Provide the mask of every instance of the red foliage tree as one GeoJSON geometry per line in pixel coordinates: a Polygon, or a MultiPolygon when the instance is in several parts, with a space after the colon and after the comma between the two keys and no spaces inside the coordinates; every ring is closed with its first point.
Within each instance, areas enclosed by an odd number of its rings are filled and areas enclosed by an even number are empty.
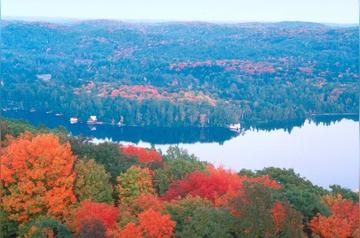
{"type": "Polygon", "coordinates": [[[231,193],[233,191],[237,191],[243,187],[244,182],[255,183],[253,182],[261,183],[269,187],[277,189],[282,187],[274,181],[270,180],[267,176],[255,178],[252,178],[244,176],[240,176],[237,174],[226,170],[221,168],[217,169],[211,166],[208,166],[207,173],[196,171],[190,174],[185,178],[181,180],[176,181],[172,184],[170,186],[168,190],[163,197],[164,200],[169,201],[173,199],[182,198],[188,195],[195,196],[199,196],[207,199],[214,202],[220,197],[227,193],[231,193]]]}
{"type": "Polygon", "coordinates": [[[275,225],[276,231],[277,232],[281,231],[282,228],[286,221],[286,212],[287,212],[285,207],[284,206],[281,202],[275,202],[272,209],[272,217],[275,225]]]}
{"type": "Polygon", "coordinates": [[[117,225],[118,209],[114,206],[103,203],[98,203],[94,202],[84,201],[76,211],[75,214],[74,225],[78,234],[81,230],[83,225],[91,223],[94,221],[99,221],[105,226],[107,236],[111,236],[116,229],[117,225]]]}
{"type": "Polygon", "coordinates": [[[121,148],[122,152],[127,155],[134,156],[137,158],[140,163],[144,163],[145,164],[153,162],[162,162],[162,157],[156,150],[152,149],[148,149],[130,145],[121,148]]]}
{"type": "Polygon", "coordinates": [[[274,180],[270,179],[271,178],[267,175],[263,176],[257,177],[253,177],[241,176],[241,180],[242,178],[243,182],[254,183],[259,183],[264,185],[270,188],[275,189],[281,189],[282,187],[279,183],[274,180]]]}
{"type": "Polygon", "coordinates": [[[168,191],[164,194],[163,199],[169,201],[173,199],[182,198],[188,195],[194,196],[198,196],[214,202],[217,197],[221,196],[230,190],[237,190],[242,187],[242,182],[239,176],[235,173],[230,172],[223,169],[215,169],[209,166],[208,173],[197,171],[193,172],[183,179],[176,181],[170,185],[168,191]]]}
{"type": "Polygon", "coordinates": [[[133,223],[129,223],[121,230],[120,231],[118,235],[118,238],[142,238],[142,232],[141,228],[137,226],[133,223]]]}

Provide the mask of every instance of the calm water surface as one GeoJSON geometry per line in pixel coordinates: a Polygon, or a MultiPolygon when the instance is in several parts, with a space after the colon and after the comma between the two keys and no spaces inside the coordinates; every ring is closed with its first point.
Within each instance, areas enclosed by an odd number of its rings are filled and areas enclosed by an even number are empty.
{"type": "Polygon", "coordinates": [[[61,125],[65,127],[74,135],[82,135],[92,137],[95,142],[110,140],[125,144],[135,144],[146,147],[153,145],[164,152],[171,145],[177,144],[198,156],[202,160],[237,171],[244,168],[255,170],[267,167],[293,168],[298,173],[320,186],[327,187],[332,184],[338,184],[354,190],[358,188],[359,166],[359,129],[358,122],[352,119],[324,119],[324,123],[308,121],[283,126],[286,130],[277,125],[260,127],[264,129],[249,129],[240,135],[223,128],[208,128],[204,129],[194,128],[159,128],[119,127],[108,125],[97,125],[96,129],[85,124],[70,125],[67,119],[39,113],[19,112],[6,112],[2,115],[26,119],[37,125],[41,123],[51,128],[61,125]]]}

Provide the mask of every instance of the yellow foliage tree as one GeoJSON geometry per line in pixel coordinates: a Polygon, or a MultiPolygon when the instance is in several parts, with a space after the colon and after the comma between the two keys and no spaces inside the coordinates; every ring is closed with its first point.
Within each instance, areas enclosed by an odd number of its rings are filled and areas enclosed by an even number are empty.
{"type": "Polygon", "coordinates": [[[153,174],[151,170],[147,168],[142,168],[138,166],[132,166],[124,173],[120,175],[117,179],[117,190],[119,194],[119,200],[120,204],[127,204],[131,202],[141,194],[154,194],[153,181],[153,174]]]}

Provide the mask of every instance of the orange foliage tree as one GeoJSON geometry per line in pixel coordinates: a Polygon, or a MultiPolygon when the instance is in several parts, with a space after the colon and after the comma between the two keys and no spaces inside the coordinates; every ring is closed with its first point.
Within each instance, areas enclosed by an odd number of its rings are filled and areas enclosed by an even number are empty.
{"type": "Polygon", "coordinates": [[[162,157],[156,150],[152,149],[148,149],[140,147],[129,145],[121,148],[122,152],[127,155],[134,156],[137,158],[140,163],[144,163],[145,164],[153,162],[162,162],[162,157]]]}
{"type": "Polygon", "coordinates": [[[169,238],[173,236],[173,230],[176,224],[175,222],[171,220],[170,215],[162,215],[158,212],[155,211],[151,209],[150,209],[138,215],[139,223],[139,225],[143,231],[144,237],[149,238],[169,238]]]}
{"type": "Polygon", "coordinates": [[[119,233],[119,238],[126,238],[130,237],[137,238],[168,238],[173,237],[174,233],[173,232],[176,222],[172,221],[169,214],[165,215],[151,209],[150,209],[143,212],[138,215],[138,224],[136,225],[132,223],[127,224],[119,233]]]}
{"type": "Polygon", "coordinates": [[[121,216],[118,221],[119,226],[123,226],[126,224],[136,221],[139,214],[147,210],[151,209],[155,211],[162,212],[164,209],[164,205],[162,200],[161,200],[156,196],[152,194],[141,194],[141,195],[135,198],[131,203],[125,204],[121,204],[120,203],[119,208],[121,212],[121,216]]]}
{"type": "Polygon", "coordinates": [[[310,227],[313,232],[325,238],[342,238],[351,237],[359,227],[359,203],[355,203],[350,200],[343,199],[338,196],[332,199],[328,197],[324,199],[327,204],[330,208],[332,215],[328,217],[318,215],[312,219],[310,223],[310,227]]]}
{"type": "Polygon", "coordinates": [[[78,235],[84,232],[85,228],[89,229],[93,228],[97,228],[98,226],[92,228],[91,224],[100,224],[105,228],[106,234],[109,237],[113,235],[117,227],[117,223],[116,223],[118,216],[119,212],[117,208],[111,205],[104,203],[99,203],[87,201],[83,201],[75,213],[74,223],[75,229],[78,235]]]}
{"type": "Polygon", "coordinates": [[[312,219],[310,223],[311,230],[316,234],[317,234],[324,238],[344,238],[351,237],[352,234],[350,225],[344,220],[336,216],[331,215],[330,217],[321,216],[321,215],[312,219]]]}
{"type": "Polygon", "coordinates": [[[8,146],[1,151],[1,179],[4,189],[4,193],[2,199],[2,204],[5,211],[9,214],[9,218],[21,222],[25,222],[32,218],[35,218],[41,215],[48,215],[61,218],[67,210],[68,207],[76,201],[73,191],[74,176],[73,169],[73,165],[76,158],[72,153],[69,143],[61,144],[58,137],[52,134],[46,134],[34,135],[27,133],[15,139],[11,140],[8,146]]]}
{"type": "Polygon", "coordinates": [[[150,194],[143,194],[136,198],[135,198],[131,204],[129,204],[131,210],[134,214],[138,214],[147,210],[152,209],[159,212],[163,210],[164,209],[164,205],[162,200],[160,200],[157,196],[150,194]]]}

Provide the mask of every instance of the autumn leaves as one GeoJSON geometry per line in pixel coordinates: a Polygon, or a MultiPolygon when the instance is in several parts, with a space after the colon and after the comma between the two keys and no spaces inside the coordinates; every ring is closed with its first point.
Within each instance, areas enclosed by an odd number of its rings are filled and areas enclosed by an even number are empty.
{"type": "Polygon", "coordinates": [[[69,144],[61,144],[58,138],[52,134],[34,135],[26,133],[15,139],[14,138],[1,154],[1,179],[4,189],[2,200],[3,209],[9,214],[10,219],[15,220],[21,223],[26,222],[35,217],[43,215],[53,216],[61,220],[66,213],[70,205],[76,202],[73,186],[75,178],[75,174],[73,170],[73,165],[76,159],[72,152],[69,144]]]}
{"type": "Polygon", "coordinates": [[[358,237],[359,209],[355,193],[335,186],[336,194],[317,187],[290,171],[271,168],[255,173],[244,171],[237,173],[220,168],[198,161],[196,157],[177,147],[171,147],[164,156],[155,150],[129,146],[119,147],[113,144],[93,145],[83,141],[61,135],[24,133],[17,137],[8,137],[1,150],[1,167],[2,201],[0,209],[1,229],[6,230],[7,234],[16,235],[9,227],[11,223],[18,237],[135,238],[206,237],[212,238],[263,237],[285,237],[300,238],[307,237],[339,238],[358,237]]]}

